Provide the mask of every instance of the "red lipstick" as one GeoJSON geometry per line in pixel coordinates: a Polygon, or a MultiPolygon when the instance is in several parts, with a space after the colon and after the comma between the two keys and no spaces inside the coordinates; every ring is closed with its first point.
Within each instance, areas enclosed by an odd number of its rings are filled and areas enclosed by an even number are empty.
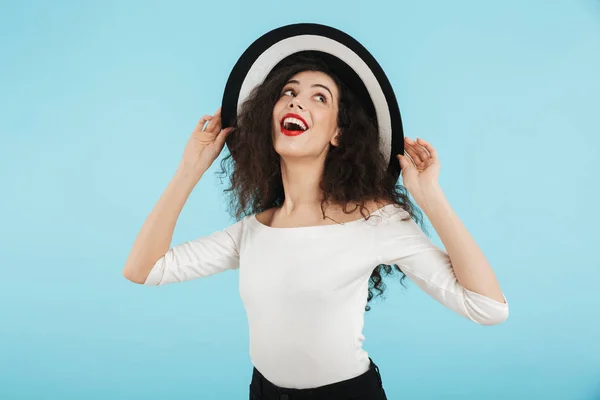
{"type": "Polygon", "coordinates": [[[307,131],[309,126],[308,124],[300,115],[292,113],[287,113],[289,114],[284,115],[280,122],[280,125],[281,131],[284,135],[289,136],[297,136],[305,132],[305,131],[300,130],[296,131],[292,131],[284,128],[284,123],[285,119],[289,117],[297,119],[303,122],[303,124],[307,127],[307,131]]]}

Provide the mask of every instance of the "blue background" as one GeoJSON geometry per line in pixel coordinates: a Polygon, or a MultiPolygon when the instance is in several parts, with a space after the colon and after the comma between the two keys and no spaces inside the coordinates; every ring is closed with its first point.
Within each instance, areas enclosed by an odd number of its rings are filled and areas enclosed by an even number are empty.
{"type": "MultiPolygon", "coordinates": [[[[87,1],[2,1],[0,8],[0,399],[246,399],[251,372],[246,316],[238,293],[238,271],[160,288],[143,287],[124,280],[121,271],[137,232],[175,171],[187,139],[200,116],[217,110],[228,74],[240,53],[256,38],[274,27],[295,22],[318,22],[335,26],[358,38],[379,60],[396,90],[407,136],[427,138],[438,150],[442,165],[440,181],[447,197],[492,264],[511,306],[509,319],[499,326],[483,327],[455,315],[426,296],[412,283],[404,290],[394,278],[387,278],[386,300],[376,300],[366,318],[364,347],[380,368],[389,399],[600,399],[599,214],[597,208],[599,180],[600,6],[599,1],[367,1],[351,5],[346,1],[305,0],[301,2],[87,1]]],[[[215,164],[198,185],[180,216],[173,244],[215,231],[233,222],[227,212],[215,164]]],[[[435,244],[442,243],[431,228],[435,244]]]]}

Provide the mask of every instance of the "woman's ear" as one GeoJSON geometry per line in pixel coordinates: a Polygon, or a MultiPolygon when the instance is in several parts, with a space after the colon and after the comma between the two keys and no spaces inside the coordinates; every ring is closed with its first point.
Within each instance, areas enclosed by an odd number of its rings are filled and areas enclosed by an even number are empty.
{"type": "Polygon", "coordinates": [[[330,142],[331,144],[332,145],[336,147],[339,146],[339,137],[341,134],[341,132],[339,128],[336,129],[336,133],[332,138],[330,142]]]}

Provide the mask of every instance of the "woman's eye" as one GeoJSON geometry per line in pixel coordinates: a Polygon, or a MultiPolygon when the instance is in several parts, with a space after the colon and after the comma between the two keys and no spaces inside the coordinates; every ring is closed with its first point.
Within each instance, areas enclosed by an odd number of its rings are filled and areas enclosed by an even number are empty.
{"type": "MultiPolygon", "coordinates": [[[[295,97],[296,94],[295,93],[293,89],[287,89],[282,92],[282,95],[295,97]]],[[[327,101],[327,97],[321,94],[318,94],[314,96],[317,98],[319,102],[326,103],[327,101]]]]}

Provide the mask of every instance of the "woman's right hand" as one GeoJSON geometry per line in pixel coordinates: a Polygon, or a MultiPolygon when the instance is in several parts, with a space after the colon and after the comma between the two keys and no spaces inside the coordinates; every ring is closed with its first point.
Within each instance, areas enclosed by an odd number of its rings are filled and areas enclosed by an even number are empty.
{"type": "Polygon", "coordinates": [[[201,118],[191,135],[185,147],[183,156],[179,166],[179,170],[188,173],[196,174],[201,176],[211,165],[221,152],[227,137],[233,128],[228,128],[222,129],[221,122],[221,108],[219,108],[213,116],[206,115],[201,118]],[[209,124],[205,127],[206,121],[209,124]]]}

